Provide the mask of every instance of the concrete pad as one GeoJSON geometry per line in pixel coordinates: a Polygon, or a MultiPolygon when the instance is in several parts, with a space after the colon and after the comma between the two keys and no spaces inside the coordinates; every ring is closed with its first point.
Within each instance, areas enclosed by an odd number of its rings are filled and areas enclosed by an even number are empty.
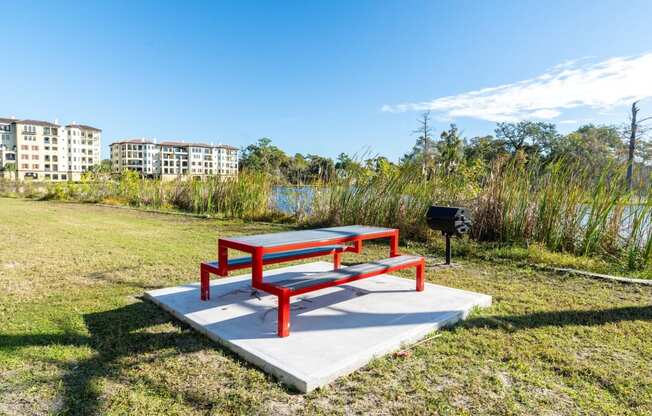
{"type": "MultiPolygon", "coordinates": [[[[252,292],[249,275],[211,279],[211,301],[201,302],[198,283],[146,292],[145,296],[181,320],[265,371],[304,393],[324,385],[367,364],[371,359],[401,348],[404,344],[416,341],[431,332],[465,318],[473,307],[488,307],[492,301],[490,296],[427,283],[424,292],[415,292],[415,280],[388,275],[382,275],[302,295],[292,298],[290,337],[277,338],[277,298],[264,292],[252,292]]],[[[332,270],[332,262],[316,262],[267,271],[264,280],[270,282],[302,277],[306,273],[314,273],[332,270]]]]}

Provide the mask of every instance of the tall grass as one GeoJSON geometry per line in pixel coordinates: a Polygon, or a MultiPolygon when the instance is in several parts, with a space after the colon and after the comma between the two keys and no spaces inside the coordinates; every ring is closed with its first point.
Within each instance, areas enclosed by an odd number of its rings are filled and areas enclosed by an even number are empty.
{"type": "MultiPolygon", "coordinates": [[[[471,209],[475,218],[470,237],[477,240],[515,244],[539,243],[552,250],[587,256],[595,255],[614,260],[633,270],[652,267],[652,190],[638,185],[636,193],[627,191],[624,186],[623,169],[615,166],[606,167],[600,172],[562,160],[544,165],[526,164],[517,160],[499,160],[488,170],[478,166],[463,166],[453,173],[436,171],[428,177],[424,176],[419,166],[409,165],[373,174],[363,171],[342,172],[327,183],[320,183],[294,191],[285,189],[291,212],[283,212],[297,222],[312,225],[367,224],[400,228],[402,235],[426,240],[433,236],[425,221],[425,213],[430,205],[462,205],[471,209]]],[[[99,202],[168,210],[175,210],[233,218],[258,219],[278,216],[276,181],[262,173],[242,172],[237,180],[224,180],[213,178],[201,181],[186,180],[164,181],[143,179],[132,173],[125,173],[118,179],[88,177],[78,183],[20,184],[0,180],[0,194],[86,202],[99,202]]]]}
{"type": "Polygon", "coordinates": [[[82,202],[115,204],[162,210],[173,210],[231,218],[258,219],[268,217],[274,213],[270,205],[272,182],[263,174],[243,173],[237,180],[214,177],[203,181],[182,179],[167,181],[144,179],[132,172],[125,172],[117,179],[88,175],[79,182],[25,182],[19,183],[7,181],[0,182],[0,195],[82,202]]]}

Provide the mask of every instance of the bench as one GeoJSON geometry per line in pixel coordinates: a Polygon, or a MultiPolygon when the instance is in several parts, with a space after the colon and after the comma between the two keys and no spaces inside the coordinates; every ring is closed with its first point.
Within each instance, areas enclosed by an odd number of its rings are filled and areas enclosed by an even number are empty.
{"type": "Polygon", "coordinates": [[[289,335],[290,323],[290,297],[339,285],[370,277],[392,272],[398,270],[415,267],[416,271],[416,291],[424,291],[424,258],[419,256],[405,255],[400,255],[368,263],[360,264],[331,271],[311,274],[307,274],[304,278],[279,281],[266,284],[274,287],[280,291],[278,298],[278,336],[284,337],[289,335]]]}
{"type": "MultiPolygon", "coordinates": [[[[267,254],[263,256],[263,265],[272,264],[301,259],[329,255],[333,254],[334,270],[340,267],[342,253],[347,250],[347,246],[341,245],[329,245],[311,248],[281,252],[267,254]]],[[[248,256],[230,259],[226,265],[220,265],[218,261],[201,262],[200,268],[201,300],[210,300],[210,274],[215,274],[219,276],[226,276],[229,271],[252,267],[252,258],[248,256]]]]}

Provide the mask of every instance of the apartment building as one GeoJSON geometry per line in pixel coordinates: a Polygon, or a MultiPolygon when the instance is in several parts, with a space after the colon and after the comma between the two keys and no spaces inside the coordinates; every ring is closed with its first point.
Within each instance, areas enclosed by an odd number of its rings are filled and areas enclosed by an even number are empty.
{"type": "Polygon", "coordinates": [[[127,169],[137,172],[146,177],[158,177],[160,168],[159,148],[155,141],[144,139],[126,139],[124,140],[112,143],[110,147],[112,170],[117,173],[127,169]]]}
{"type": "Polygon", "coordinates": [[[18,179],[55,180],[79,180],[82,173],[99,163],[100,130],[89,126],[73,125],[63,127],[57,123],[39,120],[24,120],[0,118],[0,167],[5,173],[11,170],[10,165],[15,168],[15,174],[18,179]]]}
{"type": "Polygon", "coordinates": [[[46,121],[34,120],[17,120],[12,124],[15,128],[17,155],[17,179],[41,179],[66,180],[70,178],[67,162],[68,148],[64,140],[61,136],[62,130],[60,125],[46,121]]]}
{"type": "Polygon", "coordinates": [[[114,172],[119,172],[125,169],[129,169],[140,173],[145,176],[158,177],[168,180],[180,177],[191,177],[201,179],[215,175],[223,177],[236,177],[238,169],[238,148],[226,145],[213,145],[173,141],[165,141],[158,144],[154,140],[138,139],[133,139],[116,142],[111,145],[111,159],[114,172]]]}
{"type": "Polygon", "coordinates": [[[238,168],[238,148],[227,145],[220,144],[213,147],[214,173],[229,177],[237,176],[238,168]]]}
{"type": "Polygon", "coordinates": [[[232,146],[224,145],[211,145],[200,143],[172,142],[163,142],[159,144],[161,151],[161,168],[160,175],[162,179],[172,179],[182,175],[200,179],[210,176],[219,176],[224,178],[233,177],[237,177],[238,167],[238,149],[232,146]]]}
{"type": "Polygon", "coordinates": [[[69,149],[68,159],[68,163],[73,180],[78,180],[84,172],[88,171],[95,165],[100,165],[101,129],[95,128],[90,126],[72,123],[66,126],[66,138],[69,149]]]}
{"type": "Polygon", "coordinates": [[[14,119],[0,118],[0,178],[7,172],[11,172],[12,175],[15,170],[16,166],[16,137],[13,130],[14,128],[12,124],[13,120],[14,119]]]}

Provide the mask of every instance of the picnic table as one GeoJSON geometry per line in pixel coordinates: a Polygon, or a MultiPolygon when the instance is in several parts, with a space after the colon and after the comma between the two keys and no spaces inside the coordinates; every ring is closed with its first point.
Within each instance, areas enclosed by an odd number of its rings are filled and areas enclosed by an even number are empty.
{"type": "Polygon", "coordinates": [[[218,261],[203,262],[200,267],[201,281],[201,300],[210,300],[210,273],[226,277],[229,271],[252,267],[252,287],[269,293],[278,297],[278,336],[284,337],[289,335],[290,321],[290,297],[410,267],[416,267],[416,291],[424,290],[424,259],[418,256],[400,255],[398,247],[399,229],[357,225],[224,238],[218,238],[218,261]],[[271,283],[264,281],[263,270],[264,265],[333,254],[334,271],[307,274],[303,278],[271,283]],[[389,258],[342,268],[341,257],[344,252],[361,253],[364,240],[389,239],[389,258]],[[229,258],[229,249],[250,253],[250,257],[229,258]]]}

